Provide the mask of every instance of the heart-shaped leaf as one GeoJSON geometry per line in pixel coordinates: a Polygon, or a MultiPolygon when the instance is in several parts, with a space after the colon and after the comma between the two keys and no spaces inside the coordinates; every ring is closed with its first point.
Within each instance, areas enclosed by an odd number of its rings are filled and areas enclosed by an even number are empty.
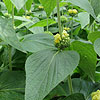
{"type": "Polygon", "coordinates": [[[55,87],[62,81],[70,74],[71,74],[74,69],[78,66],[79,61],[79,57],[78,53],[77,53],[74,51],[64,51],[48,50],[42,50],[44,51],[40,51],[31,55],[26,62],[26,81],[25,100],[41,100],[55,87]]]}
{"type": "Polygon", "coordinates": [[[15,5],[18,10],[19,10],[24,6],[27,1],[28,0],[11,0],[11,2],[15,5]]]}
{"type": "Polygon", "coordinates": [[[90,14],[97,20],[96,16],[92,7],[89,1],[87,0],[67,0],[67,2],[69,2],[77,6],[78,6],[86,11],[90,14]]]}
{"type": "Polygon", "coordinates": [[[84,43],[87,41],[81,42],[83,41],[74,41],[72,44],[74,50],[76,50],[80,55],[80,61],[79,66],[93,81],[94,79],[94,77],[96,68],[97,56],[94,50],[93,45],[87,42],[88,43],[84,43]]]}

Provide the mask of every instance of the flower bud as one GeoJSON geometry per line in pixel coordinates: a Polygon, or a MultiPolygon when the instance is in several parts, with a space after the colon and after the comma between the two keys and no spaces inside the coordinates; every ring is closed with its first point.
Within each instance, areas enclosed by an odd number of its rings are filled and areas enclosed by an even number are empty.
{"type": "Polygon", "coordinates": [[[70,8],[68,11],[69,14],[72,14],[73,12],[72,8],[71,10],[70,8]]]}
{"type": "Polygon", "coordinates": [[[54,40],[55,44],[60,43],[61,38],[60,35],[61,34],[57,34],[54,36],[54,40]]]}
{"type": "Polygon", "coordinates": [[[73,14],[77,14],[79,12],[75,9],[73,9],[73,14]]]}
{"type": "Polygon", "coordinates": [[[100,100],[100,90],[96,90],[98,91],[94,92],[91,94],[92,100],[100,100]]]}
{"type": "Polygon", "coordinates": [[[64,29],[62,33],[62,38],[69,37],[69,35],[64,29]]]}
{"type": "Polygon", "coordinates": [[[39,9],[43,9],[45,7],[42,6],[38,6],[39,9]]]}
{"type": "Polygon", "coordinates": [[[23,16],[23,18],[30,19],[30,16],[23,16]]]}
{"type": "Polygon", "coordinates": [[[67,18],[64,16],[59,17],[61,18],[61,22],[63,23],[67,22],[67,18]]]}
{"type": "Polygon", "coordinates": [[[66,27],[65,26],[64,30],[69,31],[71,29],[66,27]]]}
{"type": "Polygon", "coordinates": [[[75,9],[69,9],[68,11],[71,16],[73,16],[79,12],[75,9]]]}

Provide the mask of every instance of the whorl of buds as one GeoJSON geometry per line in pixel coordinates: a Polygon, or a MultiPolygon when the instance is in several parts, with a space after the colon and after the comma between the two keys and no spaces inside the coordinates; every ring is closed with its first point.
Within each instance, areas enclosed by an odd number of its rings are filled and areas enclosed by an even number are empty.
{"type": "Polygon", "coordinates": [[[73,16],[77,14],[79,12],[75,9],[69,9],[68,12],[71,16],[73,16]]]}
{"type": "Polygon", "coordinates": [[[94,92],[91,94],[92,100],[100,100],[100,90],[96,90],[98,91],[94,92]]]}
{"type": "Polygon", "coordinates": [[[70,43],[70,38],[68,33],[64,30],[63,31],[61,35],[60,34],[56,34],[54,37],[54,42],[56,47],[60,49],[63,49],[69,47],[70,43]]]}
{"type": "Polygon", "coordinates": [[[68,27],[64,27],[64,28],[65,31],[69,31],[71,29],[68,27]]]}
{"type": "Polygon", "coordinates": [[[67,21],[67,17],[63,16],[59,17],[61,18],[61,22],[63,23],[66,23],[67,21]]]}

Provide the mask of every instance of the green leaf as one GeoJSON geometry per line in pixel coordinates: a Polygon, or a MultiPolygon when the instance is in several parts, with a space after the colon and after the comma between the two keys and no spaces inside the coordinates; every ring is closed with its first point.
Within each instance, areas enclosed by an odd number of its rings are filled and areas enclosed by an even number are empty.
{"type": "Polygon", "coordinates": [[[33,0],[33,2],[38,4],[39,2],[40,4],[39,0],[33,0]]]}
{"type": "Polygon", "coordinates": [[[94,42],[94,48],[97,54],[100,56],[100,38],[98,39],[94,42]]]}
{"type": "Polygon", "coordinates": [[[80,55],[80,61],[79,66],[92,80],[93,82],[95,73],[97,58],[97,56],[95,52],[92,44],[83,42],[81,41],[74,41],[72,44],[73,49],[79,53],[80,55]]]}
{"type": "Polygon", "coordinates": [[[9,71],[5,71],[7,72],[3,72],[0,76],[0,91],[7,91],[9,88],[9,92],[10,90],[13,91],[11,90],[18,91],[22,91],[22,93],[25,87],[25,73],[21,71],[17,72],[19,71],[11,71],[13,72],[9,71]]]}
{"type": "Polygon", "coordinates": [[[18,16],[14,16],[14,19],[17,20],[28,22],[33,22],[31,20],[24,17],[18,16]]]}
{"type": "Polygon", "coordinates": [[[93,8],[96,15],[97,17],[99,13],[100,15],[100,0],[91,0],[91,4],[93,8]]]}
{"type": "MultiPolygon", "coordinates": [[[[30,28],[40,26],[40,27],[47,26],[47,19],[43,19],[45,20],[42,20],[36,23],[29,27],[30,28]]],[[[53,19],[48,19],[48,25],[56,23],[53,19]]]]}
{"type": "Polygon", "coordinates": [[[78,15],[82,29],[87,25],[91,22],[90,21],[89,14],[86,12],[82,12],[78,14],[78,15]]]}
{"type": "Polygon", "coordinates": [[[21,44],[18,39],[16,35],[15,30],[14,30],[12,25],[12,21],[5,18],[0,17],[0,38],[8,44],[9,44],[15,48],[24,52],[25,52],[22,46],[21,45],[21,44]]]}
{"type": "Polygon", "coordinates": [[[11,2],[15,5],[18,10],[19,10],[24,6],[27,1],[28,0],[11,0],[11,2]]]}
{"type": "Polygon", "coordinates": [[[81,100],[85,100],[84,95],[80,93],[75,93],[69,96],[62,100],[79,100],[77,99],[81,100]]]}
{"type": "Polygon", "coordinates": [[[96,32],[89,33],[88,38],[92,43],[94,43],[96,39],[100,38],[100,31],[96,31],[96,32]]]}
{"type": "Polygon", "coordinates": [[[46,49],[51,48],[56,48],[54,44],[54,40],[53,36],[48,34],[42,34],[44,33],[40,34],[31,34],[24,36],[23,40],[21,41],[23,48],[27,51],[31,52],[35,52],[46,49]]]}
{"type": "MultiPolygon", "coordinates": [[[[34,17],[32,22],[26,25],[24,25],[28,28],[29,28],[30,31],[35,34],[36,34],[44,33],[44,28],[43,27],[39,27],[38,25],[38,27],[34,27],[30,28],[29,27],[31,26],[36,23],[40,23],[40,20],[38,18],[34,17]]],[[[47,23],[47,22],[46,21],[46,23],[47,23]]]]}
{"type": "Polygon", "coordinates": [[[74,51],[61,51],[61,52],[59,51],[47,49],[47,50],[40,51],[31,55],[31,56],[27,59],[25,67],[26,69],[26,79],[25,100],[41,100],[54,88],[70,74],[72,73],[74,69],[78,66],[79,61],[79,57],[78,53],[77,53],[74,51]]]}
{"type": "Polygon", "coordinates": [[[59,85],[51,91],[46,97],[46,98],[42,100],[50,100],[54,97],[57,96],[67,96],[66,93],[66,91],[61,87],[63,86],[59,85]]]}
{"type": "Polygon", "coordinates": [[[54,40],[53,36],[52,36],[48,34],[42,34],[44,33],[40,34],[30,34],[23,37],[22,38],[19,42],[19,40],[16,35],[15,30],[14,30],[11,22],[13,21],[0,17],[0,37],[3,41],[17,49],[24,52],[28,51],[31,52],[37,52],[37,51],[49,48],[55,48],[54,44],[54,40]]]}
{"type": "Polygon", "coordinates": [[[56,5],[56,0],[39,0],[42,5],[43,5],[44,9],[46,11],[48,18],[55,7],[56,5]]]}
{"type": "Polygon", "coordinates": [[[90,14],[97,20],[96,16],[92,7],[89,1],[87,0],[67,0],[67,2],[69,2],[77,6],[78,6],[86,11],[90,14]]]}
{"type": "Polygon", "coordinates": [[[8,12],[12,12],[12,2],[9,0],[3,0],[7,8],[8,12]]]}
{"type": "Polygon", "coordinates": [[[100,72],[96,71],[95,74],[95,81],[100,83],[100,72]]]}
{"type": "Polygon", "coordinates": [[[80,31],[81,27],[80,24],[75,30],[73,33],[73,35],[78,35],[80,31]]]}
{"type": "Polygon", "coordinates": [[[26,25],[25,25],[32,33],[37,34],[44,33],[44,28],[42,27],[38,27],[40,26],[30,28],[28,28],[34,24],[32,23],[34,22],[30,23],[26,25]]]}
{"type": "Polygon", "coordinates": [[[5,71],[7,72],[3,72],[0,76],[0,100],[24,100],[24,95],[21,93],[24,93],[25,83],[25,73],[20,71],[19,72],[15,71],[10,72],[12,71],[5,71]]]}
{"type": "MultiPolygon", "coordinates": [[[[91,93],[97,90],[98,89],[100,89],[100,84],[95,84],[91,81],[84,80],[80,78],[73,78],[72,81],[74,93],[82,93],[84,96],[86,100],[91,100],[90,97],[91,97],[91,93]]],[[[63,88],[65,91],[68,97],[70,94],[68,84],[68,82],[65,83],[61,84],[63,83],[60,84],[63,88]]],[[[99,79],[100,79],[100,78],[99,77],[99,79]]]]}
{"type": "Polygon", "coordinates": [[[72,80],[74,91],[75,93],[79,93],[77,92],[84,94],[84,95],[86,99],[87,100],[88,100],[88,99],[91,95],[92,92],[96,91],[99,87],[100,85],[98,84],[94,84],[93,82],[81,79],[82,78],[76,78],[72,79],[72,80]]]}
{"type": "Polygon", "coordinates": [[[0,92],[0,100],[24,100],[24,95],[20,93],[12,91],[5,91],[7,92],[3,91],[5,92],[0,92]]]}
{"type": "Polygon", "coordinates": [[[29,10],[30,10],[33,0],[27,0],[26,5],[26,9],[29,10]]]}

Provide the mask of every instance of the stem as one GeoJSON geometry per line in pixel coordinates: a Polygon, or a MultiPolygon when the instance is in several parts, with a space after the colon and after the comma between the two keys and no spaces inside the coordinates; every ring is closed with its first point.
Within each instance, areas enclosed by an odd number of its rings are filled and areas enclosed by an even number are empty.
{"type": "Polygon", "coordinates": [[[27,16],[26,11],[26,3],[24,6],[25,14],[25,16],[27,16]]]}
{"type": "Polygon", "coordinates": [[[54,10],[52,13],[52,19],[54,19],[54,10]]]}
{"type": "MultiPolygon", "coordinates": [[[[8,50],[9,60],[9,68],[12,72],[12,56],[11,51],[12,53],[11,48],[12,50],[11,46],[8,46],[9,52],[8,50]]],[[[14,28],[14,5],[12,3],[12,24],[14,28]]]]}
{"type": "Polygon", "coordinates": [[[62,23],[62,31],[64,28],[64,23],[62,23]]]}
{"type": "Polygon", "coordinates": [[[68,75],[68,83],[70,94],[73,94],[73,90],[71,77],[72,76],[68,75]]]}
{"type": "Polygon", "coordinates": [[[9,68],[11,72],[12,70],[12,59],[11,48],[12,50],[11,46],[8,46],[9,53],[8,51],[9,59],[9,68]]]}
{"type": "Polygon", "coordinates": [[[49,26],[48,23],[48,17],[47,20],[47,32],[49,30],[48,27],[49,26]]]}
{"type": "Polygon", "coordinates": [[[73,39],[73,16],[72,18],[71,29],[71,39],[73,39]]]}
{"type": "Polygon", "coordinates": [[[62,9],[62,11],[62,16],[64,13],[62,9]]]}
{"type": "Polygon", "coordinates": [[[12,24],[14,28],[14,5],[12,3],[12,24]]]}
{"type": "Polygon", "coordinates": [[[60,13],[59,0],[57,0],[57,12],[58,22],[59,32],[61,36],[62,31],[61,26],[60,13]]]}

